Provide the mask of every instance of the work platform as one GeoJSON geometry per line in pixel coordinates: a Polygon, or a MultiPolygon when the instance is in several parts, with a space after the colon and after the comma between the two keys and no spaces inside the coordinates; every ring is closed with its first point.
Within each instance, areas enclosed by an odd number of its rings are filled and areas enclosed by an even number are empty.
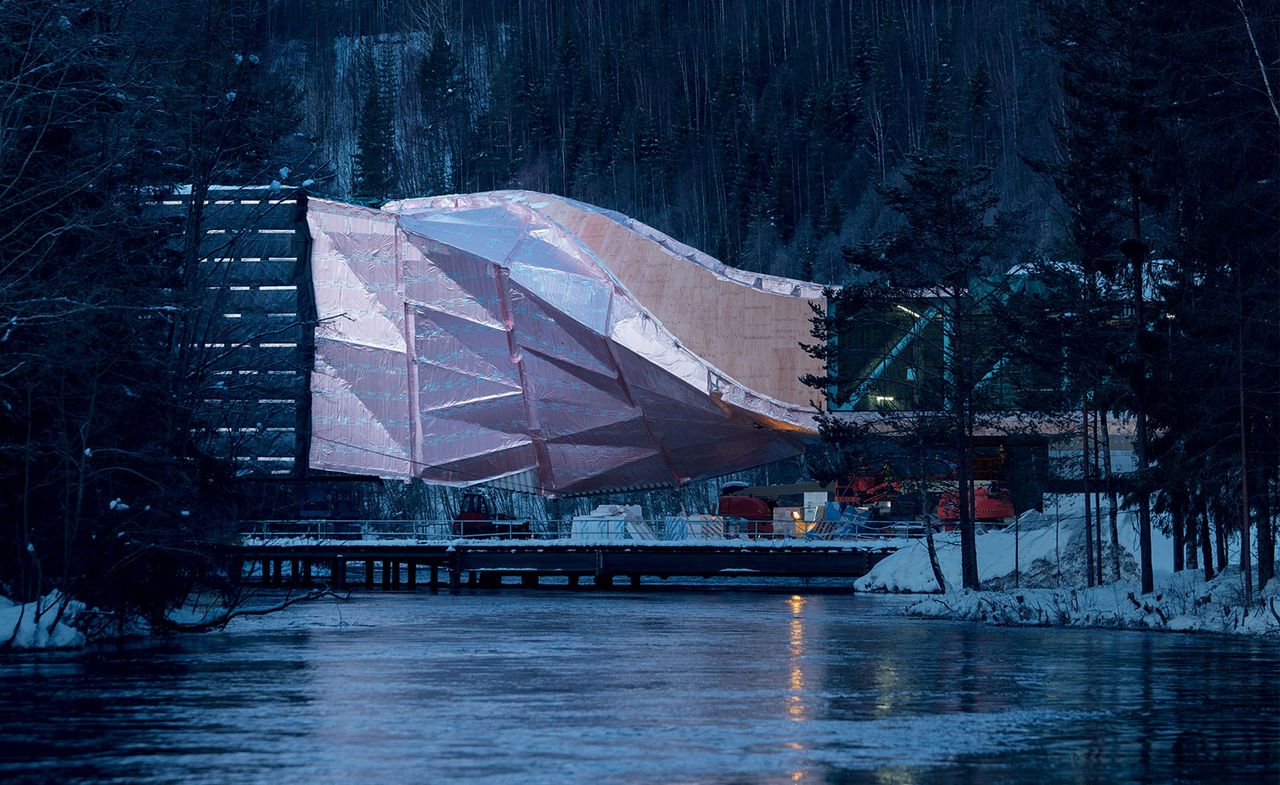
{"type": "Polygon", "coordinates": [[[248,540],[232,548],[233,574],[269,585],[328,585],[337,589],[355,584],[388,588],[416,588],[421,582],[438,589],[443,571],[450,589],[457,591],[465,584],[486,587],[502,586],[504,577],[518,576],[522,586],[537,585],[541,577],[563,577],[572,588],[588,577],[596,587],[607,587],[624,578],[638,586],[641,577],[723,577],[856,578],[866,574],[875,564],[898,548],[896,544],[873,542],[740,541],[690,542],[584,542],[545,540],[459,541],[431,543],[378,540],[309,540],[298,538],[248,540]],[[420,568],[429,574],[419,581],[420,568]]]}

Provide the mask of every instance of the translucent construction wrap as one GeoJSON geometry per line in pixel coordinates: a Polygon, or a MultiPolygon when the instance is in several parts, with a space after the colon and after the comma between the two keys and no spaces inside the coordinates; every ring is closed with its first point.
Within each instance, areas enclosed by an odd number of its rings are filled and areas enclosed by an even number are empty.
{"type": "Polygon", "coordinates": [[[604,212],[553,197],[523,193],[497,193],[403,201],[377,211],[312,198],[309,203],[313,279],[319,319],[312,379],[312,468],[462,486],[518,476],[534,491],[563,494],[674,484],[744,469],[798,454],[812,429],[812,412],[791,382],[801,373],[816,371],[795,344],[807,336],[811,288],[787,294],[759,289],[718,275],[604,212]],[[784,358],[774,344],[753,347],[740,322],[717,317],[718,286],[746,292],[755,300],[754,320],[776,320],[769,340],[791,347],[784,358]],[[707,324],[707,311],[723,333],[704,345],[732,348],[731,362],[767,389],[755,391],[689,347],[707,324]],[[700,287],[687,275],[666,294],[644,285],[657,307],[633,293],[614,266],[633,276],[670,264],[673,270],[707,276],[700,287]],[[549,215],[574,215],[597,240],[612,231],[624,233],[609,241],[622,255],[611,257],[549,215]],[[654,311],[692,315],[680,325],[694,340],[679,340],[654,311]],[[779,306],[772,316],[757,306],[772,301],[779,306]]]}

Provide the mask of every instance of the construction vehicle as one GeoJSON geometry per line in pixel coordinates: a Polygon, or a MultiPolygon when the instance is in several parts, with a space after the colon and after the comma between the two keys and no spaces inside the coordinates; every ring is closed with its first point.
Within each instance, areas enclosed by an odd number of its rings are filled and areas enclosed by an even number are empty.
{"type": "Polygon", "coordinates": [[[476,492],[465,492],[462,497],[459,510],[452,520],[453,535],[459,537],[474,537],[526,539],[531,535],[528,521],[518,521],[513,516],[495,511],[489,499],[483,494],[476,492]]]}
{"type": "Polygon", "coordinates": [[[774,532],[773,522],[774,510],[779,504],[775,499],[758,497],[744,493],[750,487],[744,482],[731,482],[723,485],[720,492],[717,514],[725,519],[741,519],[741,534],[752,537],[770,537],[774,532]]]}
{"type": "MultiPolygon", "coordinates": [[[[1016,511],[1009,493],[993,482],[986,486],[975,483],[972,493],[972,500],[975,522],[992,523],[1009,523],[1016,517],[1016,511]]],[[[960,519],[959,491],[947,491],[940,495],[936,513],[938,521],[945,525],[956,524],[960,519]]]]}

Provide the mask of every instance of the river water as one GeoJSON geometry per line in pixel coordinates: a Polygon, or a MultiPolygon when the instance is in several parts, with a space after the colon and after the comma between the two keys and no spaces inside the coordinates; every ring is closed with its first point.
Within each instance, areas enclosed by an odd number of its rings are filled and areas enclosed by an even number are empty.
{"type": "Polygon", "coordinates": [[[348,603],[319,602],[269,617],[239,620],[224,633],[190,636],[162,645],[0,659],[0,781],[8,783],[597,783],[891,783],[1280,782],[1280,645],[1217,637],[1125,632],[1002,628],[900,618],[896,598],[768,591],[575,592],[513,589],[451,595],[358,593],[348,603]]]}

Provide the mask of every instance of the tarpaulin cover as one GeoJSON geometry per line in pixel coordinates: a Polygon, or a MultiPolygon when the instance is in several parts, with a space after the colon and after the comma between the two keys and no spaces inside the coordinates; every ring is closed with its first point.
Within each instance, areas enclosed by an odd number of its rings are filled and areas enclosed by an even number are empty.
{"type": "Polygon", "coordinates": [[[348,473],[464,485],[517,476],[528,477],[530,489],[552,494],[676,484],[735,471],[796,455],[813,424],[810,410],[749,390],[682,345],[621,282],[606,262],[559,224],[519,200],[495,193],[399,202],[379,211],[311,198],[307,220],[313,240],[311,265],[319,321],[313,377],[311,467],[348,473]]]}

